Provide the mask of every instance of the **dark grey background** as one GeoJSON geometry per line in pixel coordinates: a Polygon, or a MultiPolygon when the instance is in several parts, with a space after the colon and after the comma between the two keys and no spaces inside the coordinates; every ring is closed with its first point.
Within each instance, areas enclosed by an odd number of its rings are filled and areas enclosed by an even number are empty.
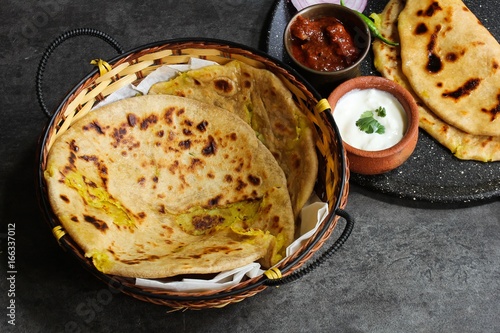
{"type": "MultiPolygon", "coordinates": [[[[500,204],[499,200],[472,204],[466,207],[446,206],[398,199],[351,185],[347,210],[357,222],[353,233],[343,248],[323,266],[301,280],[278,288],[271,288],[240,303],[217,309],[168,313],[169,309],[110,292],[107,286],[89,274],[60,249],[42,219],[34,193],[34,164],[37,140],[48,120],[41,112],[36,100],[34,86],[36,69],[42,54],[51,41],[64,31],[79,27],[89,27],[102,30],[113,36],[127,49],[160,40],[181,37],[213,37],[241,43],[254,47],[261,46],[265,20],[274,5],[272,0],[229,0],[132,2],[122,0],[113,2],[56,0],[24,1],[4,0],[0,10],[0,101],[2,117],[0,123],[0,175],[1,233],[7,233],[7,224],[16,223],[16,327],[8,325],[7,243],[1,239],[0,284],[0,332],[153,332],[500,332],[500,204]]],[[[88,64],[91,58],[114,58],[115,52],[103,41],[88,37],[80,37],[63,44],[49,61],[45,77],[44,93],[49,107],[53,110],[68,90],[94,67],[88,64]]],[[[476,11],[486,26],[497,26],[495,1],[483,1],[476,11]]],[[[386,2],[371,0],[369,10],[380,10],[386,2]]]]}

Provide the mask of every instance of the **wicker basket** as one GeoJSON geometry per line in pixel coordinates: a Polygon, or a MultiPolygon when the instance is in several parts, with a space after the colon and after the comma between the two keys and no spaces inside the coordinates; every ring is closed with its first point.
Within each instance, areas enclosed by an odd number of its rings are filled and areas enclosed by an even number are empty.
{"type": "Polygon", "coordinates": [[[202,39],[198,40],[181,39],[154,43],[125,52],[115,40],[102,32],[92,29],[75,29],[61,35],[47,48],[40,62],[36,78],[37,96],[43,111],[51,118],[40,139],[37,159],[39,163],[36,171],[37,189],[40,207],[49,226],[61,247],[70,253],[97,277],[117,290],[141,300],[178,309],[195,309],[219,307],[242,300],[258,293],[270,286],[281,285],[298,279],[318,266],[335,252],[347,239],[351,232],[354,222],[343,209],[347,200],[349,171],[338,131],[324,99],[291,68],[261,52],[238,44],[217,40],[202,39]],[[318,177],[315,192],[329,207],[329,215],[325,218],[317,232],[293,255],[289,257],[278,266],[277,274],[266,274],[256,278],[248,279],[231,288],[213,291],[190,293],[182,293],[136,286],[133,279],[103,274],[96,269],[81,249],[65,231],[51,209],[43,176],[48,153],[55,139],[74,122],[89,112],[94,105],[116,90],[130,83],[136,84],[155,69],[164,64],[184,64],[194,57],[215,61],[222,64],[235,59],[258,68],[266,68],[278,76],[291,91],[297,104],[315,125],[318,135],[317,148],[319,163],[318,177]],[[82,35],[90,35],[103,39],[115,48],[121,55],[107,62],[101,62],[100,70],[96,69],[75,86],[64,99],[55,113],[51,114],[44,103],[42,91],[42,77],[49,57],[59,44],[70,38],[82,35]],[[345,219],[346,223],[342,233],[330,248],[326,250],[314,260],[309,260],[331,235],[340,217],[345,219]],[[312,261],[301,268],[308,260],[312,261]]]}

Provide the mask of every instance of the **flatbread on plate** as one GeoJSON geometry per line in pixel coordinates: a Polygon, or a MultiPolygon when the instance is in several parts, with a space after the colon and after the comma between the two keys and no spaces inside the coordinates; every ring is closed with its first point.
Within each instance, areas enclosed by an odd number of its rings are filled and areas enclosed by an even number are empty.
{"type": "Polygon", "coordinates": [[[400,38],[402,70],[415,92],[435,114],[449,124],[467,133],[486,136],[500,136],[500,45],[474,14],[469,10],[461,0],[408,0],[398,17],[398,30],[400,38]]]}
{"type": "MultiPolygon", "coordinates": [[[[402,64],[400,56],[400,48],[391,46],[377,40],[373,42],[374,60],[374,64],[376,68],[383,76],[392,80],[398,83],[411,92],[417,103],[419,110],[420,127],[428,133],[440,143],[449,149],[457,158],[467,160],[476,160],[486,162],[500,160],[500,136],[489,136],[473,135],[463,131],[447,123],[438,117],[429,109],[425,103],[413,90],[402,70],[402,64]]],[[[384,10],[380,15],[381,23],[380,29],[384,36],[394,40],[400,41],[398,30],[398,17],[405,5],[405,1],[401,0],[390,0],[387,4],[384,10]]]]}

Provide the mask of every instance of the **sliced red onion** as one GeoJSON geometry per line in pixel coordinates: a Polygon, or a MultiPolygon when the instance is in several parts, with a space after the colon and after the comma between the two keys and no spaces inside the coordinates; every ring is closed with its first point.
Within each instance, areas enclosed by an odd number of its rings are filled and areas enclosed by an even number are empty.
{"type": "MultiPolygon", "coordinates": [[[[291,0],[291,2],[297,10],[300,10],[306,7],[316,4],[323,3],[327,3],[340,4],[340,0],[291,0]]],[[[359,12],[363,12],[367,4],[367,0],[344,0],[344,2],[345,6],[350,8],[359,12]]]]}

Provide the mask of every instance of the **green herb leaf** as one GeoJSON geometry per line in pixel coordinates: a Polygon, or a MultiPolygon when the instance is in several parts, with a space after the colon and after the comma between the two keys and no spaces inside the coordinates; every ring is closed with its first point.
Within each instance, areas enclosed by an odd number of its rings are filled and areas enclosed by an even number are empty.
{"type": "Polygon", "coordinates": [[[380,107],[375,110],[375,111],[377,115],[377,116],[381,117],[385,117],[386,115],[386,109],[384,107],[380,106],[380,107]]]}
{"type": "MultiPolygon", "coordinates": [[[[399,46],[399,43],[397,42],[392,41],[384,37],[380,31],[380,18],[377,14],[373,13],[368,17],[362,13],[358,12],[359,11],[354,11],[367,25],[371,33],[376,37],[385,43],[392,46],[399,46]]],[[[341,6],[346,6],[343,0],[341,0],[340,3],[341,6]]]]}
{"type": "Polygon", "coordinates": [[[367,111],[363,113],[362,113],[360,117],[361,118],[356,121],[356,126],[362,131],[368,134],[376,133],[379,134],[384,134],[385,132],[385,127],[377,121],[374,117],[373,111],[367,111]]]}

